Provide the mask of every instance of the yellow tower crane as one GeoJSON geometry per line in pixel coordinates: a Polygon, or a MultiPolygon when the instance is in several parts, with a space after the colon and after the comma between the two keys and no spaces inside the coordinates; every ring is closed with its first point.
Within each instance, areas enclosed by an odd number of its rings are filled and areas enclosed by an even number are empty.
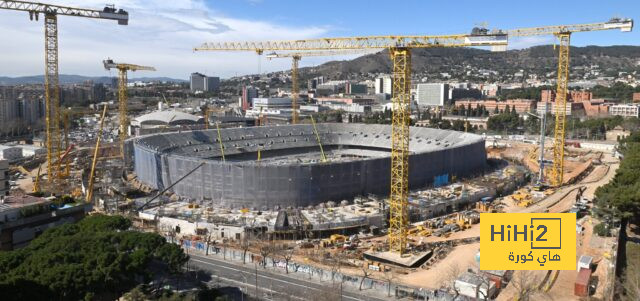
{"type": "Polygon", "coordinates": [[[556,36],[559,42],[559,46],[557,76],[557,84],[555,106],[555,126],[554,131],[553,164],[550,173],[550,184],[553,186],[559,186],[563,184],[564,168],[564,154],[566,122],[566,104],[569,78],[570,42],[571,34],[577,32],[583,32],[609,30],[619,29],[624,32],[630,32],[633,27],[633,19],[613,18],[607,22],[566,25],[549,26],[526,28],[511,30],[507,31],[508,37],[542,35],[552,35],[556,36]]]}
{"type": "Polygon", "coordinates": [[[115,63],[111,58],[103,61],[105,69],[109,70],[113,68],[118,69],[119,74],[118,89],[119,115],[120,124],[119,128],[120,144],[121,154],[124,159],[124,143],[127,137],[128,128],[129,124],[128,111],[127,107],[128,103],[127,87],[128,79],[127,75],[128,71],[138,71],[140,70],[153,71],[157,70],[153,67],[136,65],[125,63],[115,63]]]}
{"type": "Polygon", "coordinates": [[[303,57],[318,56],[333,56],[338,55],[361,54],[365,53],[367,50],[357,49],[353,49],[351,50],[340,50],[318,51],[296,52],[277,53],[273,52],[265,56],[270,59],[275,58],[291,58],[292,60],[291,76],[292,86],[291,92],[292,96],[292,124],[298,124],[298,109],[299,87],[299,62],[303,57]]]}
{"type": "Polygon", "coordinates": [[[502,51],[506,49],[507,37],[505,33],[494,33],[482,32],[469,34],[430,36],[378,36],[335,38],[325,38],[289,41],[243,42],[220,42],[206,43],[193,49],[197,51],[254,51],[261,55],[264,51],[310,51],[362,49],[388,49],[393,63],[392,137],[391,154],[391,182],[389,203],[390,213],[389,246],[391,251],[404,253],[407,243],[408,207],[408,171],[410,106],[411,60],[411,48],[418,48],[488,46],[494,46],[493,50],[502,51]]]}
{"type": "Polygon", "coordinates": [[[95,172],[101,140],[103,131],[104,121],[106,114],[107,109],[107,105],[105,105],[101,116],[99,130],[97,134],[95,147],[92,162],[91,168],[88,181],[88,186],[86,196],[86,202],[91,203],[93,199],[93,192],[95,172]]]}
{"type": "Polygon", "coordinates": [[[117,10],[112,6],[107,6],[102,10],[87,9],[24,1],[14,1],[0,0],[0,9],[23,11],[28,12],[31,20],[38,20],[40,14],[44,15],[45,33],[45,116],[46,127],[47,167],[48,180],[51,182],[58,174],[61,170],[56,170],[58,165],[53,163],[61,155],[60,120],[60,96],[58,66],[58,30],[57,17],[60,15],[99,19],[117,20],[119,25],[127,25],[129,17],[127,12],[121,9],[117,10]]]}

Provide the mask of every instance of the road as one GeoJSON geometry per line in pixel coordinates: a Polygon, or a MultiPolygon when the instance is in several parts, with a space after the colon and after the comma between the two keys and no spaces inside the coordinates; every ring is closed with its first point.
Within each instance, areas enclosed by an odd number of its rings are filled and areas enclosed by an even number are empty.
{"type": "MultiPolygon", "coordinates": [[[[284,274],[273,273],[258,266],[257,270],[258,294],[260,299],[283,300],[297,299],[298,300],[326,300],[329,295],[333,293],[338,298],[340,293],[339,282],[334,289],[331,282],[321,283],[316,279],[305,279],[291,277],[284,274]]],[[[256,269],[254,263],[248,263],[245,265],[233,263],[215,258],[202,256],[194,254],[190,254],[190,267],[196,267],[199,269],[212,272],[214,283],[218,281],[238,287],[245,292],[252,296],[256,296],[256,269]]],[[[378,298],[344,289],[342,292],[342,300],[391,300],[378,298]]]]}

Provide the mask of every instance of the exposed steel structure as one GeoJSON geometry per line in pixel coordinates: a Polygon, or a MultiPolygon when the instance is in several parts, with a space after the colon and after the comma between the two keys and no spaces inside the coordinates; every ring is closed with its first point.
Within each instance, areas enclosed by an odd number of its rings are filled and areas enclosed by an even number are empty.
{"type": "Polygon", "coordinates": [[[254,51],[260,54],[266,51],[306,51],[329,50],[370,49],[389,49],[391,58],[393,62],[393,98],[391,174],[391,185],[389,202],[390,212],[389,247],[391,251],[403,253],[407,244],[406,230],[408,221],[408,170],[410,106],[411,57],[410,50],[414,48],[460,47],[475,46],[494,46],[494,50],[505,50],[507,43],[506,34],[482,32],[470,34],[431,36],[374,36],[339,38],[328,38],[288,41],[244,42],[234,42],[206,43],[193,49],[197,51],[254,51]]]}
{"type": "Polygon", "coordinates": [[[127,96],[128,71],[137,71],[142,70],[151,71],[155,71],[154,67],[135,65],[136,64],[120,63],[115,63],[111,58],[103,61],[105,69],[109,70],[113,68],[117,69],[119,74],[118,89],[119,113],[119,119],[120,123],[119,127],[120,147],[122,156],[124,157],[124,143],[128,136],[127,132],[128,132],[129,121],[128,114],[128,94],[127,96]]]}
{"type": "Polygon", "coordinates": [[[58,70],[58,59],[59,55],[58,46],[58,30],[57,17],[60,15],[99,19],[117,20],[120,25],[128,25],[128,13],[122,9],[117,10],[112,6],[108,6],[102,10],[87,9],[33,2],[23,1],[12,1],[0,0],[0,9],[4,9],[28,12],[31,20],[39,20],[39,14],[44,14],[45,32],[45,115],[46,135],[47,157],[47,168],[48,180],[51,181],[60,175],[61,171],[58,164],[54,164],[54,161],[60,157],[62,148],[61,141],[60,124],[61,120],[59,79],[58,70]]]}
{"type": "Polygon", "coordinates": [[[87,192],[86,202],[91,203],[93,199],[93,190],[95,178],[95,170],[98,158],[99,149],[103,131],[104,121],[106,114],[107,109],[107,105],[105,105],[101,117],[99,130],[97,136],[92,162],[89,178],[89,182],[87,192]]]}

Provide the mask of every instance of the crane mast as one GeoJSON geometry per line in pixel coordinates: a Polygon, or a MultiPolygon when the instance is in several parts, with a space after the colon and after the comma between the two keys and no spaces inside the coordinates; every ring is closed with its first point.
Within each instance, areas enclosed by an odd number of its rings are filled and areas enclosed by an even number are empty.
{"type": "Polygon", "coordinates": [[[298,74],[298,70],[299,62],[302,56],[292,56],[292,67],[291,71],[292,87],[292,124],[298,124],[298,103],[299,91],[298,74]]]}
{"type": "Polygon", "coordinates": [[[154,67],[135,65],[136,64],[120,63],[115,63],[111,58],[103,61],[104,68],[108,70],[114,68],[118,70],[118,91],[119,113],[119,125],[120,147],[122,157],[124,158],[124,143],[128,136],[127,132],[128,132],[129,121],[128,114],[128,94],[127,96],[128,71],[137,71],[142,70],[151,71],[155,71],[154,67]]]}
{"type": "Polygon", "coordinates": [[[388,49],[393,63],[393,100],[391,162],[391,176],[389,204],[390,213],[389,244],[390,251],[403,254],[407,245],[408,205],[408,173],[410,106],[411,61],[411,49],[416,48],[460,47],[475,46],[492,46],[492,50],[501,51],[506,50],[507,36],[503,33],[483,33],[479,34],[444,35],[438,36],[372,36],[366,37],[332,38],[286,41],[205,43],[193,49],[197,51],[254,51],[260,55],[265,51],[302,51],[376,49],[388,49]]]}
{"type": "Polygon", "coordinates": [[[112,6],[108,6],[101,10],[87,9],[25,1],[16,1],[0,0],[0,9],[20,11],[28,12],[31,20],[38,20],[40,14],[44,15],[45,37],[45,119],[46,135],[47,157],[47,167],[48,181],[51,182],[60,175],[59,165],[53,163],[55,159],[60,157],[62,147],[61,143],[60,122],[60,103],[59,72],[58,29],[58,24],[57,19],[59,15],[99,19],[117,20],[119,25],[127,25],[129,16],[127,12],[121,9],[117,10],[112,6]]]}
{"type": "Polygon", "coordinates": [[[94,190],[93,190],[95,178],[95,170],[98,158],[99,149],[103,131],[104,121],[106,114],[107,109],[107,105],[105,105],[101,116],[99,130],[97,136],[92,162],[89,178],[89,182],[87,192],[86,202],[91,203],[93,199],[93,194],[94,190]]]}
{"type": "Polygon", "coordinates": [[[411,51],[407,48],[391,48],[390,53],[393,67],[392,90],[393,94],[392,103],[392,114],[391,179],[389,209],[390,217],[389,222],[390,226],[388,231],[390,250],[403,253],[407,243],[407,227],[409,223],[408,213],[409,167],[409,136],[410,114],[411,58],[411,51]]]}

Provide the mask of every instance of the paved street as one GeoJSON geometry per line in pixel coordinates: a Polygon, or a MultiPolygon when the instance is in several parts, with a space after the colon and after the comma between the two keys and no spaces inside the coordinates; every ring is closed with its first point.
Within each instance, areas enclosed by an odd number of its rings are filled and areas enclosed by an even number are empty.
{"type": "MultiPolygon", "coordinates": [[[[330,294],[335,294],[336,298],[340,296],[339,282],[334,289],[331,282],[320,283],[317,279],[306,280],[299,277],[291,277],[285,274],[273,273],[258,266],[258,294],[260,299],[283,300],[289,300],[293,299],[304,300],[326,300],[330,294]]],[[[233,262],[225,261],[215,258],[202,256],[194,254],[190,254],[191,259],[189,264],[191,268],[196,267],[203,270],[212,272],[212,281],[214,285],[219,280],[220,283],[232,285],[237,287],[253,296],[256,294],[256,269],[254,263],[248,263],[244,265],[233,262]]],[[[352,290],[348,291],[345,288],[342,293],[342,300],[390,300],[386,298],[378,298],[363,294],[352,290]]]]}

